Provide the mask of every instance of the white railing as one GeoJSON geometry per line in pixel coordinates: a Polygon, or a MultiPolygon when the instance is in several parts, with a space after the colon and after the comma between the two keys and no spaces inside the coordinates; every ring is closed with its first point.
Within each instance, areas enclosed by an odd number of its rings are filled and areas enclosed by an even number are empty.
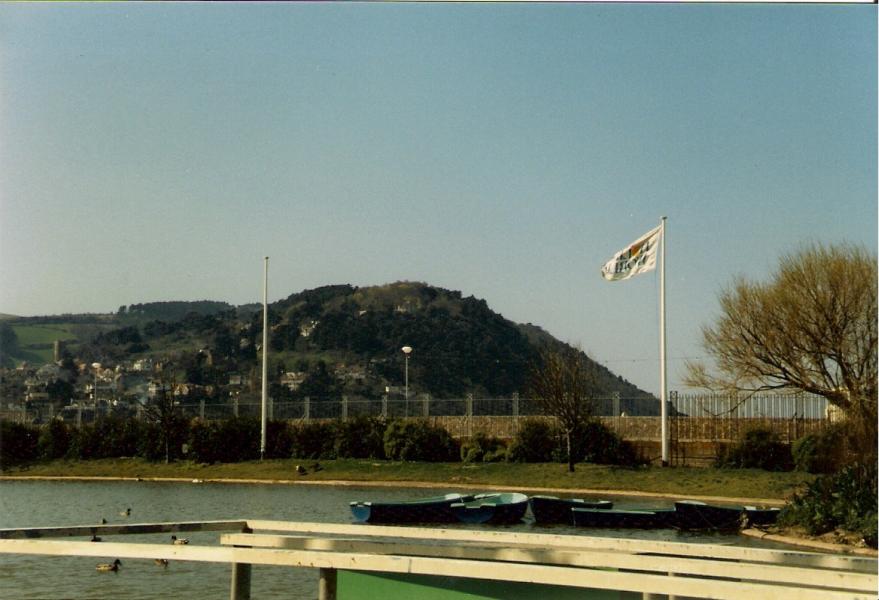
{"type": "Polygon", "coordinates": [[[160,523],[119,526],[110,525],[0,530],[0,553],[44,555],[85,556],[225,563],[232,564],[231,600],[249,598],[253,564],[319,569],[318,596],[323,600],[337,598],[337,572],[422,575],[547,585],[548,595],[554,586],[580,588],[589,599],[589,589],[640,593],[645,599],[662,595],[720,599],[763,598],[802,600],[850,600],[877,597],[877,560],[873,558],[719,545],[499,531],[244,520],[221,522],[160,523]],[[128,543],[68,541],[42,538],[203,530],[243,532],[222,535],[219,546],[128,543]]]}

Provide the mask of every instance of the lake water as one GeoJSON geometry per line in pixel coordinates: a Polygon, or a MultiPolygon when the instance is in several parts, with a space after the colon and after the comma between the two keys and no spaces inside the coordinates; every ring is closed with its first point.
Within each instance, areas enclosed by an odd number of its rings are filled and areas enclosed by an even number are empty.
{"type": "MultiPolygon", "coordinates": [[[[110,523],[130,523],[250,519],[351,523],[349,500],[407,500],[448,492],[442,489],[404,489],[254,484],[207,484],[140,482],[94,482],[4,481],[0,483],[0,528],[42,527],[97,524],[103,517],[110,523]],[[128,507],[132,508],[129,518],[118,515],[128,507]]],[[[229,598],[231,567],[225,564],[173,562],[165,569],[148,560],[125,559],[118,573],[98,573],[94,567],[97,562],[112,562],[113,558],[28,556],[0,554],[0,599],[87,598],[106,599],[207,598],[229,598]]],[[[252,583],[253,598],[315,598],[317,594],[317,570],[254,565],[252,583]]],[[[646,531],[585,530],[559,526],[539,527],[528,521],[508,529],[581,535],[633,537],[702,543],[717,543],[765,547],[780,547],[771,543],[735,535],[686,534],[670,530],[646,531]]],[[[669,501],[604,497],[613,500],[618,508],[669,506],[669,501]]],[[[111,541],[166,544],[171,542],[167,534],[110,537],[111,541]]],[[[186,533],[192,544],[218,545],[219,532],[186,533]]]]}

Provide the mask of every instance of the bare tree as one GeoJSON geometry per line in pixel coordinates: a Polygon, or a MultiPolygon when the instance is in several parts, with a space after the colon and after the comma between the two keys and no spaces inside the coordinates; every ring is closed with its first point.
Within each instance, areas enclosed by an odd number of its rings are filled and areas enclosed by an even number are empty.
{"type": "Polygon", "coordinates": [[[703,328],[703,345],[714,360],[715,368],[711,370],[702,363],[689,363],[685,384],[718,390],[752,393],[765,390],[794,389],[821,395],[842,410],[850,424],[857,450],[870,460],[876,455],[877,413],[877,260],[866,249],[846,244],[826,246],[814,244],[781,258],[778,270],[767,283],[756,283],[740,278],[720,294],[721,315],[713,326],[703,328]]]}
{"type": "Polygon", "coordinates": [[[177,435],[184,420],[180,410],[174,401],[174,397],[165,381],[162,379],[154,400],[144,406],[144,416],[146,420],[158,426],[161,442],[164,448],[164,458],[166,464],[170,463],[171,453],[171,444],[177,435]]]}
{"type": "Polygon", "coordinates": [[[567,347],[551,348],[547,347],[540,351],[537,362],[530,374],[530,391],[544,414],[555,417],[564,434],[568,458],[568,470],[573,473],[575,458],[572,446],[572,437],[579,427],[593,416],[596,388],[596,379],[594,366],[589,364],[585,356],[580,350],[567,347]]]}

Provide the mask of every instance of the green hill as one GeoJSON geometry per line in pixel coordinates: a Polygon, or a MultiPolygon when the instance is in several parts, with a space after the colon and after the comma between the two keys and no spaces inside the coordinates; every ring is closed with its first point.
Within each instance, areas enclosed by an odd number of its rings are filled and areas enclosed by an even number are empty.
{"type": "MultiPolygon", "coordinates": [[[[527,376],[541,347],[564,344],[536,326],[515,324],[489,308],[484,300],[417,282],[399,282],[380,286],[332,285],[298,292],[269,305],[271,381],[277,382],[282,372],[299,372],[306,379],[295,393],[275,383],[275,395],[308,394],[314,396],[348,394],[377,398],[390,386],[400,386],[404,363],[403,346],[410,346],[409,375],[413,390],[445,399],[467,395],[497,397],[526,392],[527,376]]],[[[228,384],[228,373],[254,373],[258,370],[262,335],[262,313],[260,305],[234,307],[222,301],[139,303],[122,308],[114,315],[73,315],[19,319],[8,322],[18,338],[18,350],[50,350],[53,339],[64,339],[80,360],[108,362],[129,361],[149,356],[173,362],[178,381],[217,386],[228,384]]],[[[646,413],[656,401],[647,393],[594,362],[602,395],[618,392],[623,398],[644,398],[646,413]]]]}

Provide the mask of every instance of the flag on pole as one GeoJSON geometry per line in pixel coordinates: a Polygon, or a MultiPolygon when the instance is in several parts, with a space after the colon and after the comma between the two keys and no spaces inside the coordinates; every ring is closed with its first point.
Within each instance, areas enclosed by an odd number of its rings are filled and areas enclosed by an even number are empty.
{"type": "Polygon", "coordinates": [[[628,279],[636,275],[655,270],[657,251],[661,237],[661,226],[650,231],[627,247],[617,253],[602,267],[601,273],[605,280],[616,281],[628,279]]]}

